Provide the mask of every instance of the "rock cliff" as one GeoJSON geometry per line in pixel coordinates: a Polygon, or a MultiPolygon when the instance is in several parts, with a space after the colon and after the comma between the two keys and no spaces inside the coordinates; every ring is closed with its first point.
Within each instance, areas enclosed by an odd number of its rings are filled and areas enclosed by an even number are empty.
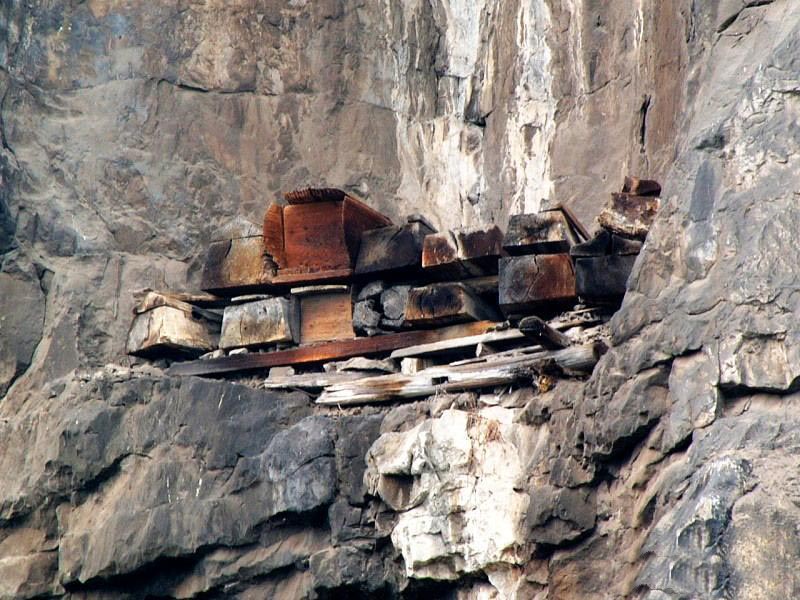
{"type": "Polygon", "coordinates": [[[0,12],[0,597],[133,598],[149,597],[334,598],[787,598],[799,596],[800,361],[795,233],[799,228],[800,6],[790,0],[642,0],[626,4],[609,0],[472,0],[157,2],[11,0],[0,12]],[[622,308],[612,321],[613,346],[587,382],[566,382],[541,395],[528,388],[433,398],[381,408],[337,410],[318,408],[303,393],[268,393],[253,380],[217,381],[170,377],[123,354],[135,289],[196,287],[203,250],[214,233],[238,215],[258,219],[277,192],[311,184],[339,185],[393,217],[424,211],[441,226],[495,222],[504,226],[509,214],[565,201],[588,223],[625,173],[648,175],[664,183],[664,204],[635,267],[622,308]]]}

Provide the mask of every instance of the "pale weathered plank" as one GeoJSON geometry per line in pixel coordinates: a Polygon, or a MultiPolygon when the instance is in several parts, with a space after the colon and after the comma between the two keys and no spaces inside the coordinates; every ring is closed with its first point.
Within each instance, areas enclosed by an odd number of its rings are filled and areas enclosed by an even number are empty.
{"type": "Polygon", "coordinates": [[[496,331],[429,343],[420,344],[396,350],[390,354],[391,358],[398,359],[409,357],[418,357],[434,355],[472,347],[482,343],[491,343],[521,341],[526,338],[517,328],[496,331]]]}

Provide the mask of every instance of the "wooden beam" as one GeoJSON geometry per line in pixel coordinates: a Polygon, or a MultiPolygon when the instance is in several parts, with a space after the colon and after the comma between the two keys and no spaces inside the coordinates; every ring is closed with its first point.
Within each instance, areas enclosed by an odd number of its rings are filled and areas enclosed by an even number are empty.
{"type": "Polygon", "coordinates": [[[251,371],[277,366],[323,362],[357,356],[387,353],[400,348],[426,343],[484,333],[499,324],[491,322],[477,322],[430,330],[404,332],[373,337],[331,342],[285,350],[266,353],[239,355],[220,358],[179,363],[173,364],[169,370],[169,375],[221,375],[227,373],[251,371]]]}
{"type": "Polygon", "coordinates": [[[498,312],[479,298],[465,286],[459,283],[440,283],[423,287],[411,288],[405,310],[405,321],[412,325],[438,325],[462,321],[499,320],[500,316],[498,312]]]}
{"type": "Polygon", "coordinates": [[[519,330],[527,337],[534,340],[538,344],[546,349],[553,350],[565,348],[572,344],[572,340],[566,335],[551,327],[543,320],[536,316],[530,316],[521,320],[518,325],[519,330]]]}

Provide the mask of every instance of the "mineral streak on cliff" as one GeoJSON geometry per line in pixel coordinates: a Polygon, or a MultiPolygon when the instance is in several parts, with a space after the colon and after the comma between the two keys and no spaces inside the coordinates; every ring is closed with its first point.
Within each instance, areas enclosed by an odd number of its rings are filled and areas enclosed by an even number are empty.
{"type": "Polygon", "coordinates": [[[0,597],[301,597],[614,598],[789,598],[798,596],[798,383],[797,206],[800,6],[790,0],[641,0],[627,4],[610,0],[477,0],[158,2],[35,0],[0,5],[0,597]],[[393,217],[423,211],[445,226],[506,221],[510,213],[565,201],[588,223],[624,173],[642,173],[664,182],[664,206],[634,271],[623,308],[613,321],[614,345],[588,382],[563,385],[541,396],[526,391],[436,398],[382,410],[319,411],[302,393],[280,394],[253,389],[254,381],[214,382],[166,377],[160,369],[128,364],[124,349],[135,289],[195,287],[201,253],[214,232],[239,215],[257,219],[275,193],[307,185],[340,185],[393,217]]]}

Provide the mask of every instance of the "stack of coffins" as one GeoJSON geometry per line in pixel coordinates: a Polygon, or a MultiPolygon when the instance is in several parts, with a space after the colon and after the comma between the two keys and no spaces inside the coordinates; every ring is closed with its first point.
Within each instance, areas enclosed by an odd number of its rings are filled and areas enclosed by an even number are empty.
{"type": "MultiPolygon", "coordinates": [[[[284,203],[273,203],[267,210],[261,228],[240,219],[209,245],[202,281],[203,289],[212,294],[190,295],[147,293],[139,302],[128,342],[129,353],[144,356],[197,357],[201,360],[173,363],[171,373],[211,375],[283,366],[317,365],[352,357],[382,355],[403,363],[404,374],[383,375],[387,387],[378,396],[413,396],[444,380],[451,389],[469,389],[493,382],[507,382],[546,364],[579,371],[592,368],[601,348],[594,336],[581,336],[580,330],[606,321],[609,313],[588,307],[573,309],[579,300],[602,304],[621,298],[629,270],[658,205],[658,183],[626,177],[625,185],[599,216],[600,231],[592,238],[566,207],[511,217],[506,234],[496,225],[439,232],[421,215],[411,215],[401,226],[340,189],[308,189],[286,194],[284,203]],[[430,362],[478,356],[449,374],[430,362]],[[490,375],[479,373],[491,362],[490,375]]],[[[286,375],[298,386],[354,379],[352,372],[322,376],[286,375]]],[[[367,386],[353,397],[370,396],[375,391],[367,386]]],[[[349,387],[328,395],[338,402],[349,387]]]]}

